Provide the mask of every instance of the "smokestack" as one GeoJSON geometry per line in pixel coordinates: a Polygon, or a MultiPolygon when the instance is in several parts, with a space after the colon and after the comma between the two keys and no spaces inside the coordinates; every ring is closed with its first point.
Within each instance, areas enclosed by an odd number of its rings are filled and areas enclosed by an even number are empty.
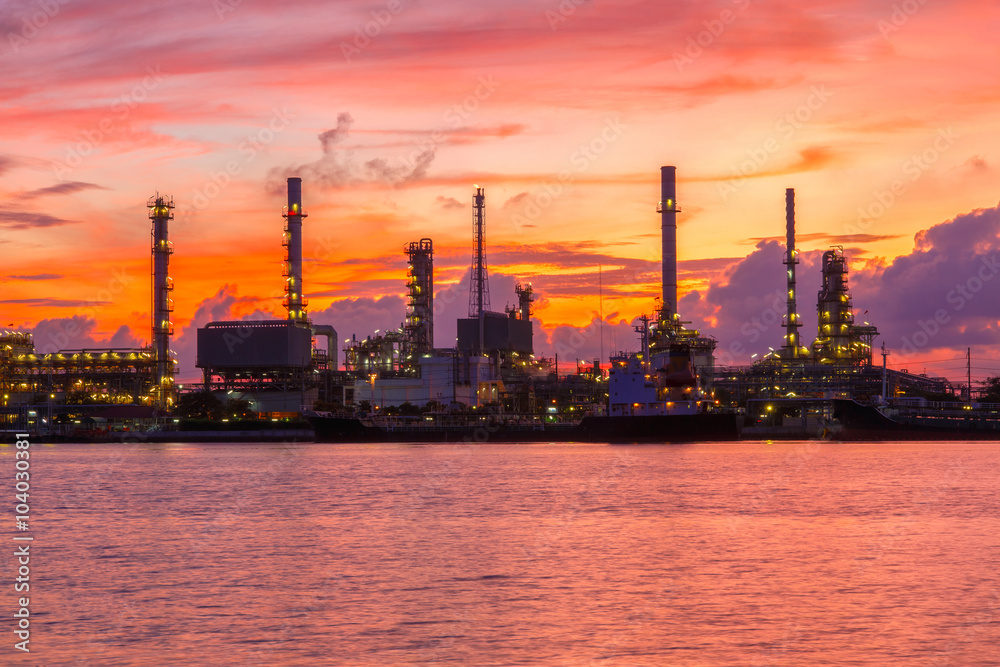
{"type": "Polygon", "coordinates": [[[158,407],[166,408],[172,403],[173,391],[173,376],[174,368],[170,353],[170,336],[174,333],[170,316],[173,301],[169,296],[174,286],[168,275],[169,257],[172,252],[172,247],[168,237],[168,223],[173,217],[174,202],[172,197],[165,197],[158,194],[148,200],[149,217],[152,222],[152,288],[151,292],[152,306],[151,339],[155,361],[155,372],[154,376],[156,401],[158,407]]]}
{"type": "Polygon", "coordinates": [[[307,324],[306,303],[303,298],[302,263],[302,219],[308,216],[302,208],[301,178],[291,176],[287,181],[288,204],[282,216],[286,219],[283,244],[286,248],[284,274],[286,278],[286,296],[284,304],[288,312],[288,320],[300,324],[307,324]]]}
{"type": "Polygon", "coordinates": [[[786,224],[786,248],[785,259],[787,284],[786,305],[787,310],[785,320],[786,333],[784,346],[785,350],[785,358],[798,359],[800,346],[798,334],[799,322],[796,308],[795,291],[796,287],[795,266],[798,262],[795,249],[795,212],[794,189],[788,188],[785,192],[786,224]]]}
{"type": "Polygon", "coordinates": [[[657,210],[661,215],[662,267],[662,306],[665,319],[672,319],[677,312],[677,280],[676,257],[676,215],[680,210],[677,205],[676,196],[675,166],[662,166],[661,171],[661,197],[657,210]]]}

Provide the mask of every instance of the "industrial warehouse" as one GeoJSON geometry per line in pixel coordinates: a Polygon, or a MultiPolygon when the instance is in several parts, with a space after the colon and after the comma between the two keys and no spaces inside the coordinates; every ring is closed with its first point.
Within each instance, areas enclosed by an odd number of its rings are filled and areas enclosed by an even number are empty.
{"type": "Polygon", "coordinates": [[[535,355],[531,317],[535,295],[531,284],[516,284],[514,307],[491,311],[486,246],[486,189],[476,186],[472,199],[473,242],[468,317],[458,320],[455,347],[434,348],[434,243],[429,237],[407,243],[406,310],[398,329],[342,340],[334,327],[310,322],[303,280],[303,180],[289,177],[283,219],[285,319],[211,322],[197,330],[197,363],[203,382],[180,389],[174,384],[177,361],[170,350],[173,282],[169,276],[173,199],[157,194],[146,203],[152,225],[150,346],[136,349],[81,349],[39,354],[29,333],[9,330],[0,334],[0,382],[3,394],[2,416],[5,429],[69,436],[97,432],[179,429],[178,402],[187,394],[210,394],[221,403],[235,400],[245,406],[243,418],[271,421],[330,415],[385,419],[412,411],[429,415],[484,414],[541,428],[554,422],[577,423],[585,416],[629,417],[716,413],[746,414],[750,423],[762,405],[811,432],[829,418],[828,399],[851,399],[868,403],[908,393],[944,393],[952,390],[946,380],[894,371],[872,361],[876,326],[856,321],[848,281],[848,259],[838,246],[822,254],[822,286],[817,298],[818,331],[810,347],[802,343],[797,305],[794,190],[785,191],[787,310],[781,346],[749,366],[715,366],[716,339],[686,327],[677,308],[677,199],[674,167],[662,167],[659,204],[662,249],[661,302],[653,317],[641,315],[635,328],[638,352],[613,352],[605,373],[599,359],[564,376],[557,373],[558,361],[535,355]]]}

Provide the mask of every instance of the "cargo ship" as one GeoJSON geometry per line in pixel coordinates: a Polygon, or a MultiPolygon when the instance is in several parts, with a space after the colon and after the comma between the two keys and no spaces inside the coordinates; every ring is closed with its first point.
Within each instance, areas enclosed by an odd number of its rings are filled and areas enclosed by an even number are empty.
{"type": "Polygon", "coordinates": [[[851,441],[990,440],[1000,440],[1000,406],[974,403],[898,403],[883,406],[865,405],[849,399],[831,399],[831,417],[827,437],[834,440],[851,441]]]}
{"type": "Polygon", "coordinates": [[[714,413],[668,415],[612,416],[587,416],[578,421],[549,423],[499,417],[456,419],[451,416],[424,418],[369,418],[312,413],[306,416],[313,427],[316,442],[333,443],[376,442],[420,442],[433,443],[480,442],[530,443],[535,442],[584,442],[626,444],[642,444],[724,441],[733,441],[739,439],[739,419],[736,414],[714,413]]]}
{"type": "Polygon", "coordinates": [[[547,415],[443,414],[414,417],[358,417],[316,413],[307,414],[318,442],[547,442],[666,443],[734,441],[739,439],[742,418],[734,412],[718,411],[710,393],[702,386],[700,368],[710,363],[715,340],[700,337],[696,331],[686,329],[664,309],[653,327],[645,316],[636,332],[640,334],[641,352],[612,354],[608,378],[608,402],[604,409],[607,414],[591,415],[573,421],[555,420],[547,415]]]}

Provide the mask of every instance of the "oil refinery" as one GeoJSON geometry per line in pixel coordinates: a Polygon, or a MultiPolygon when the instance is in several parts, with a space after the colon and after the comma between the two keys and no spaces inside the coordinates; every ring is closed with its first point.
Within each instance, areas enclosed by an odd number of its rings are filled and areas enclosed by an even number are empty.
{"type": "MultiPolygon", "coordinates": [[[[675,166],[660,169],[661,293],[657,312],[636,318],[637,351],[611,353],[606,376],[599,361],[560,378],[553,360],[535,356],[531,315],[535,294],[531,284],[516,284],[513,306],[491,311],[486,236],[486,190],[476,185],[471,204],[473,237],[468,317],[458,319],[455,346],[434,347],[434,242],[427,237],[406,243],[406,310],[397,329],[341,340],[335,327],[311,322],[303,279],[303,180],[287,178],[287,202],[283,209],[285,319],[216,321],[197,329],[197,361],[203,381],[185,391],[208,392],[220,400],[241,400],[258,419],[273,420],[322,415],[340,417],[393,415],[403,405],[437,415],[477,411],[543,429],[559,422],[579,427],[581,418],[632,419],[720,413],[746,415],[748,425],[760,417],[790,420],[808,431],[828,420],[830,399],[883,400],[904,391],[947,392],[947,381],[888,369],[873,362],[873,344],[879,333],[874,324],[856,322],[848,278],[848,259],[839,245],[824,252],[817,300],[818,326],[812,345],[805,345],[798,308],[794,189],[785,191],[785,292],[784,337],[777,348],[748,366],[716,366],[716,339],[688,327],[677,307],[677,199],[675,166]]],[[[4,428],[66,434],[116,424],[132,429],[172,429],[178,393],[174,380],[178,361],[171,351],[173,288],[168,267],[173,250],[168,231],[174,208],[172,197],[157,194],[146,203],[151,224],[150,345],[133,349],[83,349],[38,353],[29,332],[7,330],[0,335],[0,379],[4,428]]]]}

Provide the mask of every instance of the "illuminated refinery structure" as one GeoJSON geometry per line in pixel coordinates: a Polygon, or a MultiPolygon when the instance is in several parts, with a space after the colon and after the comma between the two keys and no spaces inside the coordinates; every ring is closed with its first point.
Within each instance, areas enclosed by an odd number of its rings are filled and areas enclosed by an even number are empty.
{"type": "Polygon", "coordinates": [[[415,242],[411,242],[406,250],[408,261],[407,286],[407,308],[405,330],[408,345],[407,358],[422,355],[432,350],[434,342],[433,327],[433,294],[434,290],[433,271],[433,242],[429,237],[415,242]]]}
{"type": "Polygon", "coordinates": [[[303,282],[302,221],[308,216],[302,205],[302,187],[300,178],[288,178],[288,203],[283,211],[285,260],[284,267],[286,320],[212,322],[198,330],[197,367],[203,371],[203,387],[221,397],[249,401],[251,410],[274,417],[289,416],[320,403],[348,405],[368,401],[379,408],[407,402],[419,406],[434,401],[444,404],[478,405],[500,399],[503,375],[532,350],[530,313],[532,289],[518,286],[519,307],[506,313],[492,313],[484,308],[489,299],[485,265],[484,190],[477,187],[474,199],[477,277],[473,298],[479,316],[459,321],[459,348],[435,349],[434,344],[434,313],[433,240],[424,237],[403,247],[408,260],[405,319],[397,329],[372,334],[360,340],[355,334],[345,342],[344,371],[338,370],[337,335],[332,326],[315,324],[309,319],[303,282]],[[327,336],[327,350],[313,348],[312,340],[318,336],[327,336]]]}
{"type": "Polygon", "coordinates": [[[376,331],[374,335],[361,340],[352,336],[345,348],[345,368],[350,373],[356,374],[367,381],[373,374],[383,376],[415,377],[420,375],[420,360],[433,353],[433,241],[429,238],[423,238],[404,246],[408,266],[406,285],[407,299],[405,321],[397,330],[384,332],[376,331]]]}
{"type": "Polygon", "coordinates": [[[867,323],[860,325],[854,324],[853,305],[848,285],[848,271],[847,260],[840,246],[824,252],[822,259],[822,287],[818,295],[818,335],[812,346],[814,359],[823,364],[849,363],[870,365],[872,361],[872,342],[878,335],[877,328],[867,323]]]}
{"type": "Polygon", "coordinates": [[[404,403],[423,406],[432,401],[445,405],[454,404],[477,406],[503,401],[506,396],[520,396],[517,405],[530,405],[529,377],[547,374],[547,368],[534,359],[531,308],[534,293],[531,285],[516,285],[517,306],[500,313],[489,310],[490,298],[486,257],[485,189],[476,185],[473,197],[473,250],[468,317],[457,320],[457,348],[437,348],[433,347],[433,242],[427,237],[403,247],[408,259],[406,320],[398,329],[374,334],[361,340],[351,337],[345,350],[347,372],[354,378],[352,394],[355,404],[367,400],[375,410],[404,403]]]}
{"type": "Polygon", "coordinates": [[[808,350],[801,343],[798,330],[802,323],[796,309],[796,269],[798,252],[795,246],[795,189],[788,188],[785,193],[786,229],[785,265],[786,269],[786,313],[784,317],[785,335],[781,348],[764,356],[757,364],[844,366],[868,366],[872,364],[872,342],[879,334],[877,328],[867,322],[858,326],[854,321],[853,304],[848,281],[848,261],[841,246],[835,246],[823,253],[821,266],[822,282],[817,298],[818,325],[816,338],[808,350]]]}
{"type": "Polygon", "coordinates": [[[173,334],[173,325],[170,318],[173,310],[173,301],[171,297],[173,282],[168,273],[170,256],[173,251],[168,232],[169,221],[173,219],[174,202],[172,197],[161,196],[157,194],[148,201],[149,217],[152,222],[151,275],[151,342],[155,363],[154,386],[154,403],[161,408],[169,407],[173,403],[174,389],[174,362],[170,353],[170,338],[173,334]]]}
{"type": "Polygon", "coordinates": [[[713,338],[702,336],[699,331],[686,328],[677,311],[676,215],[681,211],[676,199],[676,167],[664,165],[661,169],[661,191],[656,210],[661,216],[661,306],[653,323],[643,315],[636,330],[640,337],[640,352],[612,354],[608,390],[609,399],[608,412],[611,416],[693,414],[711,409],[710,391],[714,368],[714,351],[718,342],[713,338]]]}
{"type": "Polygon", "coordinates": [[[471,270],[470,291],[468,318],[459,319],[457,325],[458,349],[466,355],[485,355],[493,358],[498,374],[501,367],[509,366],[533,355],[533,335],[530,317],[530,304],[533,299],[531,286],[519,287],[517,292],[519,307],[502,313],[490,311],[490,296],[485,248],[485,189],[476,186],[473,198],[473,257],[471,270]]]}
{"type": "MultiPolygon", "coordinates": [[[[457,318],[454,347],[435,348],[434,243],[426,237],[407,244],[406,309],[399,327],[360,338],[355,335],[344,341],[344,370],[340,370],[338,333],[333,326],[311,322],[303,284],[303,208],[301,178],[287,178],[287,205],[282,208],[284,261],[282,270],[285,319],[214,321],[197,330],[197,367],[203,372],[202,388],[218,397],[248,401],[252,412],[273,417],[294,416],[321,403],[346,406],[368,404],[372,411],[403,404],[477,407],[503,405],[515,411],[532,412],[540,401],[565,401],[581,408],[608,396],[604,409],[612,416],[694,413],[715,409],[719,404],[742,408],[759,399],[870,397],[880,394],[885,377],[890,386],[910,386],[929,392],[946,390],[943,381],[874,366],[871,346],[879,333],[874,324],[855,322],[848,277],[848,259],[839,245],[822,253],[822,284],[817,297],[818,329],[812,346],[803,345],[797,295],[799,253],[795,246],[795,191],[785,190],[785,311],[781,346],[749,366],[716,367],[716,340],[686,326],[678,311],[676,168],[660,168],[661,290],[655,316],[638,318],[639,352],[614,352],[606,385],[597,359],[592,370],[564,379],[553,373],[548,360],[535,358],[531,316],[534,291],[529,283],[515,285],[516,305],[492,312],[486,252],[486,190],[476,185],[472,199],[473,238],[468,317],[457,318]]],[[[0,418],[11,428],[36,429],[55,420],[80,419],[96,408],[119,405],[168,410],[175,402],[175,360],[170,349],[173,282],[169,276],[174,199],[157,194],[147,202],[151,231],[150,345],[140,348],[58,350],[76,335],[70,330],[54,336],[40,353],[30,332],[0,332],[0,418]]]]}
{"type": "Polygon", "coordinates": [[[796,309],[796,266],[799,262],[795,245],[795,196],[794,189],[788,188],[785,192],[786,230],[786,243],[784,263],[786,267],[786,314],[784,318],[785,334],[783,344],[778,355],[782,360],[790,362],[809,359],[810,354],[809,350],[801,345],[799,330],[801,326],[801,321],[796,309]]]}
{"type": "Polygon", "coordinates": [[[60,332],[50,335],[49,341],[36,341],[30,332],[8,331],[0,332],[0,421],[9,427],[50,432],[55,424],[79,424],[112,406],[136,406],[132,414],[154,420],[157,409],[169,409],[175,401],[174,376],[176,362],[170,349],[173,327],[170,319],[173,283],[168,274],[169,260],[172,249],[168,236],[168,225],[173,216],[173,198],[157,194],[147,201],[148,216],[151,221],[151,313],[150,346],[140,348],[116,348],[58,349],[81,333],[78,325],[71,322],[60,332]]]}
{"type": "Polygon", "coordinates": [[[197,330],[197,366],[203,373],[203,388],[225,398],[248,401],[251,411],[275,417],[295,415],[318,400],[344,400],[343,383],[336,373],[338,362],[337,333],[333,326],[314,324],[309,320],[304,295],[302,237],[303,219],[309,216],[303,208],[301,178],[291,176],[287,181],[287,204],[281,209],[284,222],[282,242],[285,252],[282,275],[284,279],[284,306],[288,316],[283,320],[245,320],[212,322],[197,330]],[[313,337],[327,338],[326,349],[313,347],[313,337]]]}
{"type": "MultiPolygon", "coordinates": [[[[817,336],[808,349],[801,343],[799,331],[801,321],[796,309],[796,269],[798,254],[795,244],[795,194],[793,188],[785,191],[786,235],[784,262],[786,269],[786,313],[784,317],[784,340],[779,350],[773,350],[751,365],[716,368],[714,375],[714,386],[719,396],[726,396],[731,404],[742,407],[757,399],[781,399],[793,403],[815,399],[841,398],[874,399],[882,395],[884,386],[910,388],[919,392],[940,393],[948,391],[947,381],[873,365],[873,341],[879,334],[876,326],[868,322],[855,323],[852,298],[848,280],[848,260],[841,246],[834,246],[823,253],[821,265],[821,286],[817,296],[817,336]]],[[[802,402],[801,409],[820,409],[802,402]]]]}

